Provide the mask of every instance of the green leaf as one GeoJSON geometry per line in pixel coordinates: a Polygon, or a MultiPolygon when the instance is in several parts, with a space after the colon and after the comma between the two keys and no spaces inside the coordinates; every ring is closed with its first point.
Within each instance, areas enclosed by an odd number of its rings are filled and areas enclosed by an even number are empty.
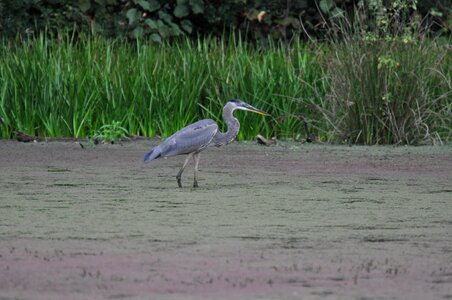
{"type": "Polygon", "coordinates": [[[85,13],[91,8],[91,5],[90,0],[80,0],[78,1],[80,10],[85,13]]]}
{"type": "Polygon", "coordinates": [[[169,23],[170,30],[170,34],[173,36],[177,36],[183,33],[180,29],[180,28],[177,24],[173,23],[171,23],[170,25],[169,23]]]}
{"type": "Polygon", "coordinates": [[[166,25],[165,24],[162,20],[158,20],[157,23],[158,31],[161,37],[164,38],[165,38],[171,35],[170,28],[166,25]]]}
{"type": "Polygon", "coordinates": [[[172,16],[162,11],[159,11],[158,14],[160,19],[166,22],[166,23],[170,23],[172,22],[173,18],[172,16]]]}
{"type": "Polygon", "coordinates": [[[174,11],[174,15],[179,18],[181,18],[186,17],[189,13],[188,7],[184,4],[179,4],[175,7],[174,11]]]}
{"type": "Polygon", "coordinates": [[[204,12],[204,1],[202,0],[190,0],[189,3],[194,14],[199,14],[204,12]]]}
{"type": "Polygon", "coordinates": [[[157,43],[161,43],[162,41],[160,35],[156,33],[154,33],[150,35],[150,39],[155,42],[157,43]]]}
{"type": "Polygon", "coordinates": [[[160,5],[158,1],[156,0],[139,0],[138,3],[143,9],[149,12],[152,12],[158,10],[160,7],[160,5]]]}
{"type": "Polygon", "coordinates": [[[191,21],[187,20],[183,20],[181,23],[181,25],[182,29],[188,33],[189,34],[193,33],[192,32],[193,25],[192,25],[191,21]]]}
{"type": "Polygon", "coordinates": [[[430,11],[430,13],[432,16],[439,17],[443,17],[443,13],[436,8],[437,7],[432,7],[430,11]]]}
{"type": "Polygon", "coordinates": [[[140,13],[137,9],[133,8],[127,11],[126,16],[128,18],[129,22],[129,24],[131,24],[138,20],[140,17],[140,13]]]}
{"type": "Polygon", "coordinates": [[[134,38],[138,39],[142,37],[143,33],[143,28],[141,26],[137,26],[133,31],[132,33],[134,37],[134,38]]]}
{"type": "Polygon", "coordinates": [[[158,29],[156,21],[148,18],[148,19],[145,20],[145,24],[151,29],[154,30],[158,29]]]}
{"type": "Polygon", "coordinates": [[[319,4],[320,8],[321,9],[323,13],[329,13],[332,8],[333,8],[334,4],[333,0],[321,0],[319,4]]]}
{"type": "Polygon", "coordinates": [[[139,3],[138,4],[145,10],[149,10],[150,7],[149,2],[148,2],[145,0],[141,0],[137,2],[139,3]]]}

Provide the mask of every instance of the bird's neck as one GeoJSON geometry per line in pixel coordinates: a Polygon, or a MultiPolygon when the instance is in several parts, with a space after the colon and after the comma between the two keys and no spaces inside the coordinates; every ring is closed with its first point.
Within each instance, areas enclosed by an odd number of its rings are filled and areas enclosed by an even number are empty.
{"type": "Polygon", "coordinates": [[[223,109],[222,116],[227,125],[227,131],[223,133],[219,132],[215,137],[214,140],[214,144],[217,146],[227,145],[228,144],[235,140],[240,128],[240,124],[239,122],[233,115],[234,110],[233,107],[226,105],[223,109]]]}

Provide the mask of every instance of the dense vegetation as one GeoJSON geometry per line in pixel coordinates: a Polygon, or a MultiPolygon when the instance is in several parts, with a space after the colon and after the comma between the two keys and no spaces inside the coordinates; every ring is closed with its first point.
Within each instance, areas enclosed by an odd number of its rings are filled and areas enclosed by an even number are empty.
{"type": "MultiPolygon", "coordinates": [[[[394,6],[404,5],[411,14],[421,19],[423,25],[437,32],[451,33],[452,29],[452,2],[448,0],[294,0],[279,1],[267,0],[231,0],[227,1],[209,0],[80,0],[54,1],[30,0],[16,1],[0,1],[0,35],[14,37],[18,35],[26,37],[37,36],[42,32],[57,34],[63,29],[76,34],[83,32],[92,32],[110,37],[147,38],[159,42],[165,39],[185,35],[198,36],[230,34],[239,31],[244,39],[259,43],[266,43],[267,37],[288,41],[295,36],[321,38],[330,33],[331,19],[344,16],[353,17],[356,10],[364,8],[374,14],[384,17],[394,6]]],[[[367,26],[375,28],[382,25],[371,21],[367,26]]]]}
{"type": "Polygon", "coordinates": [[[214,39],[194,42],[187,39],[174,44],[159,46],[151,44],[112,42],[103,38],[84,38],[75,45],[68,40],[49,45],[54,42],[42,37],[14,49],[4,43],[0,57],[0,76],[3,82],[0,99],[0,114],[9,126],[3,128],[2,136],[12,136],[7,128],[16,128],[27,133],[48,136],[71,136],[82,137],[90,135],[104,124],[120,121],[130,134],[152,136],[156,134],[167,135],[200,117],[221,118],[221,110],[225,100],[239,96],[259,107],[273,112],[279,119],[265,125],[266,120],[250,114],[244,115],[240,118],[251,126],[243,126],[242,135],[253,138],[263,127],[267,134],[276,133],[291,135],[302,130],[297,119],[302,109],[296,99],[317,97],[312,90],[304,88],[299,79],[312,82],[321,78],[321,71],[314,57],[299,46],[293,59],[289,61],[284,50],[278,47],[262,52],[249,49],[245,44],[214,39]]]}
{"type": "MultiPolygon", "coordinates": [[[[28,37],[21,34],[12,39],[3,39],[0,44],[0,137],[10,138],[21,132],[33,135],[56,137],[66,136],[83,137],[122,135],[167,136],[187,124],[201,118],[212,118],[221,122],[221,108],[226,100],[238,97],[274,115],[271,119],[252,114],[237,113],[243,124],[239,138],[253,138],[258,134],[299,139],[311,134],[324,141],[372,144],[392,143],[397,144],[439,143],[449,140],[451,135],[452,59],[451,39],[446,35],[435,37],[414,14],[416,1],[394,1],[398,3],[382,11],[380,6],[355,9],[353,15],[348,15],[336,5],[321,4],[323,10],[336,8],[345,14],[329,19],[328,29],[322,42],[310,36],[309,43],[292,31],[289,41],[287,34],[281,39],[266,38],[250,44],[248,35],[230,33],[222,36],[178,37],[172,40],[163,39],[160,31],[149,32],[149,39],[112,38],[77,30],[59,31],[56,37],[51,29],[28,37]]],[[[185,3],[193,14],[196,4],[208,5],[209,1],[177,1],[178,5],[185,3]]],[[[103,1],[78,1],[90,9],[103,1]]],[[[146,6],[143,1],[133,1],[137,5],[146,6]]]]}
{"type": "Polygon", "coordinates": [[[18,45],[4,42],[0,48],[0,115],[5,123],[0,129],[2,137],[13,137],[13,128],[32,135],[90,137],[103,125],[119,121],[128,131],[130,135],[167,136],[179,128],[202,117],[220,119],[222,106],[225,100],[239,97],[273,114],[276,118],[268,120],[253,114],[244,114],[240,117],[244,124],[240,138],[252,138],[259,132],[272,136],[298,138],[305,135],[302,118],[306,118],[313,133],[325,139],[334,141],[349,139],[359,143],[418,143],[449,139],[451,122],[451,56],[446,47],[430,41],[421,41],[417,43],[385,42],[341,42],[309,48],[300,43],[293,44],[289,53],[284,47],[273,46],[263,52],[233,40],[207,39],[196,41],[186,39],[173,44],[156,45],[138,42],[134,44],[97,38],[82,38],[76,45],[69,39],[60,41],[41,38],[18,45]]]}

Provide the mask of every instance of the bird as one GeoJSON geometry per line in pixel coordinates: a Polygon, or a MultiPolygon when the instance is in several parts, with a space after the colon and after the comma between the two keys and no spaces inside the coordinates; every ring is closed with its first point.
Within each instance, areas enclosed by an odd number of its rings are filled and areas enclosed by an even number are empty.
{"type": "Polygon", "coordinates": [[[250,105],[239,99],[231,99],[223,106],[222,116],[227,125],[227,132],[221,132],[218,125],[214,120],[208,119],[200,120],[181,129],[166,139],[160,144],[153,148],[144,155],[144,162],[148,163],[153,160],[164,157],[170,157],[178,155],[187,155],[184,163],[176,176],[177,183],[180,189],[182,187],[181,180],[182,174],[192,156],[194,160],[194,180],[193,187],[198,188],[198,169],[200,157],[200,152],[211,146],[221,146],[229,144],[235,140],[240,128],[240,124],[237,118],[233,115],[235,110],[243,110],[252,112],[266,116],[271,116],[271,115],[257,108],[250,105]]]}

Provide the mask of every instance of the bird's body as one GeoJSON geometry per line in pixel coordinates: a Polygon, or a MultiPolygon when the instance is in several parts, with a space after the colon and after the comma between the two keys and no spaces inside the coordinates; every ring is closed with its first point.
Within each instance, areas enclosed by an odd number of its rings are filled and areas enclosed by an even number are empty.
{"type": "Polygon", "coordinates": [[[239,121],[233,116],[233,112],[237,109],[245,110],[269,116],[270,115],[258,109],[253,107],[238,99],[234,99],[226,103],[223,109],[223,119],[227,122],[228,129],[225,133],[219,132],[219,127],[215,121],[210,119],[201,120],[185,127],[175,133],[160,144],[144,155],[144,162],[148,162],[161,157],[169,157],[179,155],[188,154],[183,166],[176,177],[179,187],[181,187],[181,177],[182,173],[192,155],[195,161],[194,187],[198,187],[197,177],[199,158],[199,153],[206,148],[210,146],[221,146],[231,143],[236,137],[240,127],[239,121]]]}
{"type": "Polygon", "coordinates": [[[147,162],[160,157],[169,157],[177,155],[188,154],[194,152],[201,151],[207,147],[212,143],[213,138],[218,131],[218,126],[215,121],[208,119],[204,119],[189,125],[180,130],[168,138],[163,142],[146,154],[143,161],[147,162]]]}

